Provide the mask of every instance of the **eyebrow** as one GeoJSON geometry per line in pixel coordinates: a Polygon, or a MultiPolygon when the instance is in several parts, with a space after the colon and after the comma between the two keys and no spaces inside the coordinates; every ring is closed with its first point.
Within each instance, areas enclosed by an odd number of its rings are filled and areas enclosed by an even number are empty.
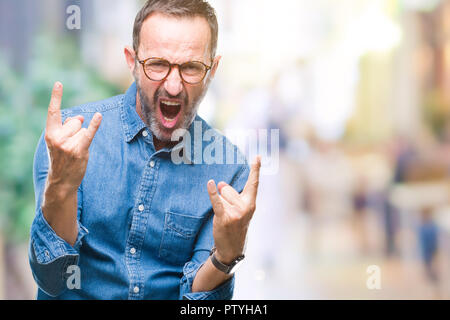
{"type": "MultiPolygon", "coordinates": [[[[211,65],[212,65],[214,61],[214,57],[210,57],[211,54],[209,50],[207,50],[207,52],[199,57],[191,58],[182,62],[176,63],[178,64],[182,64],[188,62],[197,61],[207,64],[205,65],[209,65],[209,60],[211,60],[211,65]],[[205,58],[206,62],[202,60],[205,58]]],[[[150,58],[158,58],[166,60],[173,64],[175,64],[173,62],[166,57],[162,56],[148,54],[142,59],[144,60],[150,58]]],[[[147,51],[151,53],[153,51],[150,49],[147,51]]]]}
{"type": "MultiPolygon", "coordinates": [[[[175,63],[171,61],[167,58],[162,56],[150,55],[149,56],[142,59],[139,59],[139,57],[137,57],[139,61],[143,61],[147,59],[155,58],[165,60],[172,64],[177,64],[181,65],[185,63],[192,62],[201,62],[208,66],[210,66],[210,64],[208,64],[208,61],[204,62],[203,59],[197,59],[195,58],[189,59],[183,62],[175,63]]],[[[213,59],[211,59],[211,66],[213,63],[213,59]]]]}

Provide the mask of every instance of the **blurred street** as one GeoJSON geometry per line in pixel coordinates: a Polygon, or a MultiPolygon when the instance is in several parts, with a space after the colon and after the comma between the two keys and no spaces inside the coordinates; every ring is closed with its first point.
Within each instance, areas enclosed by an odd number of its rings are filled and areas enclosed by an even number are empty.
{"type": "Polygon", "coordinates": [[[442,247],[436,260],[439,277],[438,283],[432,283],[428,279],[418,251],[419,245],[418,236],[407,216],[404,226],[398,227],[396,239],[397,253],[391,256],[385,255],[383,221],[380,213],[370,211],[356,227],[354,217],[349,213],[340,215],[335,209],[316,217],[296,207],[300,190],[298,184],[300,174],[295,174],[294,162],[284,158],[281,173],[275,177],[264,177],[261,181],[259,198],[249,238],[247,255],[248,259],[238,272],[234,299],[450,299],[450,271],[449,247],[450,231],[443,221],[441,239],[442,247]],[[369,290],[366,285],[369,275],[366,271],[369,265],[378,265],[381,270],[381,290],[369,290]],[[282,192],[285,196],[283,203],[276,203],[265,193],[282,192]],[[360,232],[361,225],[364,225],[364,233],[360,232]]]}

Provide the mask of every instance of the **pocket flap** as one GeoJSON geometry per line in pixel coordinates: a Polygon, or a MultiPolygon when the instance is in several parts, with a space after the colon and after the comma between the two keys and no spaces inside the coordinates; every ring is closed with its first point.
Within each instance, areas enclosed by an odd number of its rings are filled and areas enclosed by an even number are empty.
{"type": "Polygon", "coordinates": [[[170,228],[184,237],[189,238],[196,235],[203,221],[202,217],[189,216],[168,211],[166,214],[166,226],[170,228]]]}

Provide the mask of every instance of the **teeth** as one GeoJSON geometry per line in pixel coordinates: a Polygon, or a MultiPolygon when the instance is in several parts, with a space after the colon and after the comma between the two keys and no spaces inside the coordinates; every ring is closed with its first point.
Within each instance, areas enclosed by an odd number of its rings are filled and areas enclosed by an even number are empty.
{"type": "Polygon", "coordinates": [[[175,117],[174,119],[170,119],[164,116],[163,117],[166,121],[171,122],[175,120],[175,117]]]}
{"type": "Polygon", "coordinates": [[[166,104],[164,105],[173,106],[179,106],[180,104],[180,103],[168,101],[162,101],[162,103],[166,104]]]}

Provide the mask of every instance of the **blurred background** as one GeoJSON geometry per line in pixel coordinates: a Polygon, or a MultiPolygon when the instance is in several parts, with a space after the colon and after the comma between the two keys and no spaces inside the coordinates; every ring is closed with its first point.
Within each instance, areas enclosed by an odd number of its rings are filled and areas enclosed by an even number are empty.
{"type": "MultiPolygon", "coordinates": [[[[221,67],[198,113],[223,132],[232,129],[279,129],[278,171],[261,176],[257,208],[249,232],[246,262],[237,274],[234,299],[450,299],[450,0],[440,0],[210,0],[217,11],[220,25],[219,52],[223,57],[221,67]],[[371,265],[377,267],[380,287],[373,289],[371,265]]],[[[123,46],[131,44],[133,20],[143,1],[105,0],[86,1],[50,0],[0,0],[0,299],[35,299],[36,290],[27,259],[28,236],[35,208],[32,175],[32,163],[36,144],[45,125],[46,112],[53,83],[58,80],[65,84],[63,108],[124,93],[132,81],[123,56],[123,46]],[[81,29],[68,30],[66,8],[75,4],[81,8],[81,29]]]]}

